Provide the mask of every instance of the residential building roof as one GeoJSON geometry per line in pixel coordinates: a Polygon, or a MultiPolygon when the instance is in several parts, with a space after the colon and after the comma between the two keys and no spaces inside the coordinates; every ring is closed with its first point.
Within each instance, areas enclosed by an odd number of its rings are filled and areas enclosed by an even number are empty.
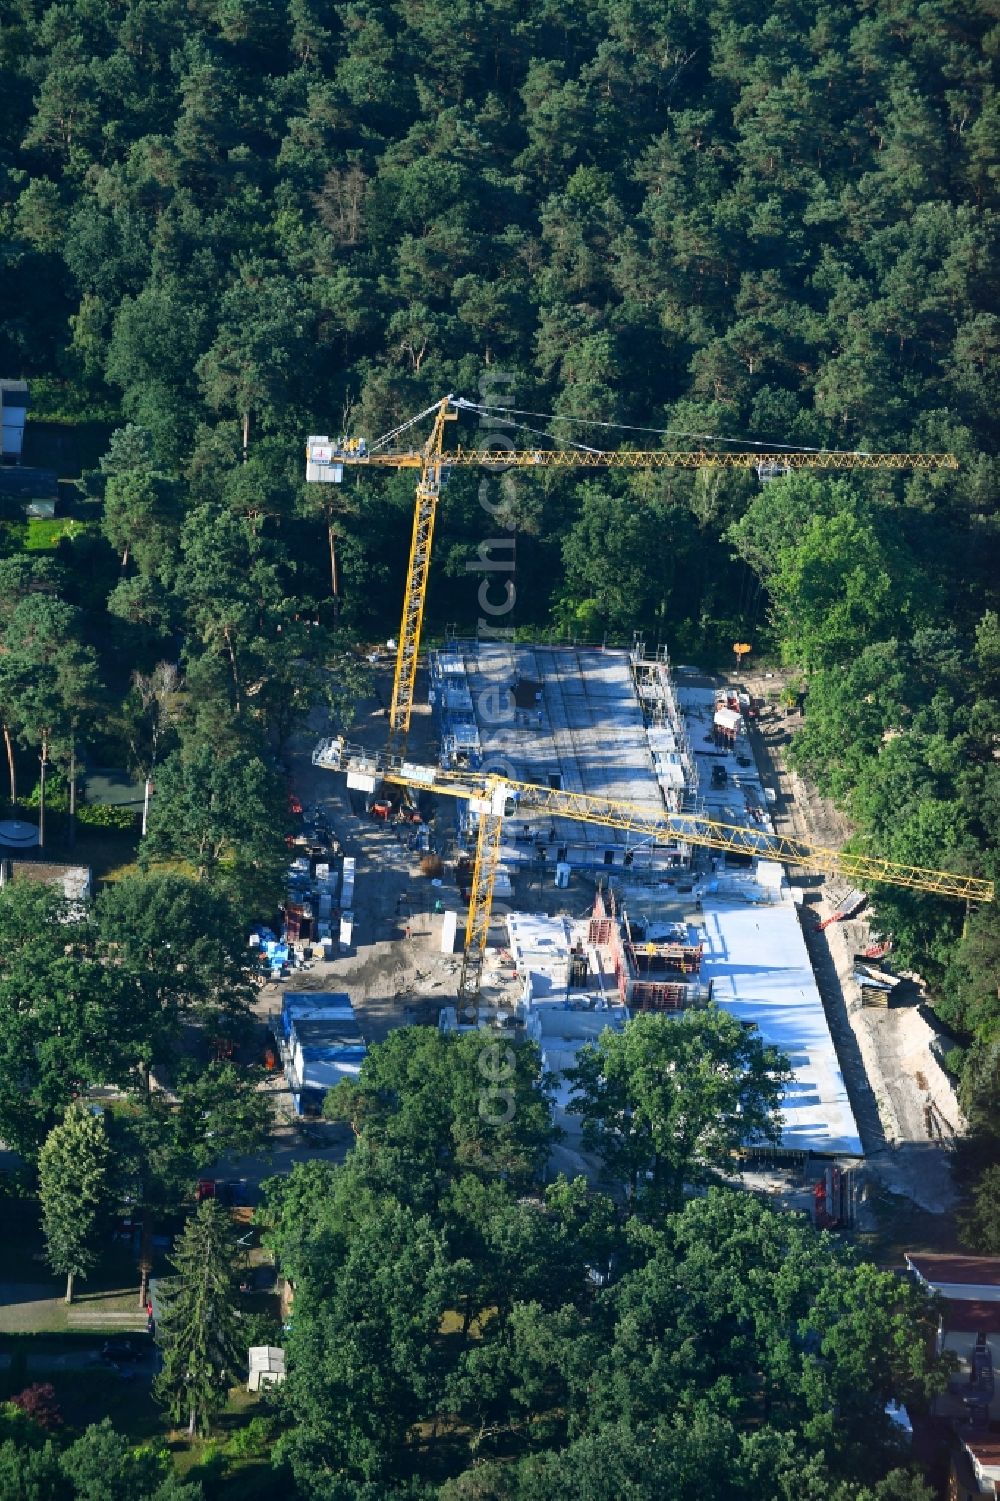
{"type": "Polygon", "coordinates": [[[1000,1479],[1000,1437],[985,1432],[985,1434],[961,1434],[961,1441],[972,1459],[979,1473],[985,1478],[1000,1479]]]}
{"type": "Polygon", "coordinates": [[[284,1374],[285,1370],[285,1355],[283,1347],[250,1347],[248,1352],[249,1358],[249,1367],[251,1371],[263,1371],[284,1374]]]}
{"type": "MultiPolygon", "coordinates": [[[[981,1288],[989,1290],[986,1295],[989,1300],[1000,1299],[1000,1256],[970,1256],[955,1254],[916,1253],[904,1253],[908,1266],[927,1282],[937,1287],[967,1287],[971,1290],[981,1288]]],[[[975,1292],[970,1291],[968,1296],[973,1297],[975,1292]]]]}
{"type": "Polygon", "coordinates": [[[973,1299],[950,1299],[945,1299],[945,1310],[942,1316],[944,1331],[951,1333],[969,1333],[1000,1334],[1000,1301],[973,1299]]]}
{"type": "Polygon", "coordinates": [[[13,860],[11,864],[12,879],[16,881],[24,880],[61,886],[67,899],[72,902],[85,900],[91,893],[91,869],[86,866],[43,861],[23,860],[13,860]]]}

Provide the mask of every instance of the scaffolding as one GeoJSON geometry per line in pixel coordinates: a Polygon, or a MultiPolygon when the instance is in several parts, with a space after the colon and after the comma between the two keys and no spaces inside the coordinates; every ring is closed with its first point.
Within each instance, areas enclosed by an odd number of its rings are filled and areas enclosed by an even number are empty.
{"type": "MultiPolygon", "coordinates": [[[[656,814],[689,811],[695,764],[672,689],[665,655],[649,662],[650,696],[646,704],[640,698],[629,652],[599,648],[514,644],[449,635],[442,649],[430,655],[431,697],[439,725],[441,767],[479,769],[498,764],[525,779],[561,792],[624,798],[656,814]]],[[[613,866],[632,869],[636,879],[659,879],[666,869],[686,867],[690,854],[683,842],[594,829],[558,818],[520,820],[515,810],[504,839],[503,860],[509,863],[533,863],[554,874],[558,865],[597,872],[613,866]]],[[[457,811],[460,836],[466,840],[476,833],[477,816],[466,804],[457,811]]]]}
{"type": "Polygon", "coordinates": [[[702,944],[672,939],[667,942],[636,940],[624,908],[619,915],[613,892],[598,889],[588,926],[588,944],[605,950],[609,956],[620,1000],[631,1011],[680,1011],[696,1005],[705,1005],[711,998],[711,987],[699,979],[703,950],[702,944]]]}

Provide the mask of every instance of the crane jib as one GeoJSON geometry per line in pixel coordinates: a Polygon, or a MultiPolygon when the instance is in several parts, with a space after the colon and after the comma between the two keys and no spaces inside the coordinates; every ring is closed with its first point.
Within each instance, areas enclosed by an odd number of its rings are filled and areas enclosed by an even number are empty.
{"type": "Polygon", "coordinates": [[[339,738],[320,742],[313,753],[313,764],[344,772],[374,786],[380,780],[460,799],[518,817],[556,817],[633,832],[660,843],[688,844],[745,857],[767,859],[825,872],[836,872],[871,885],[891,885],[974,902],[991,902],[994,896],[994,884],[978,877],[905,864],[880,857],[830,848],[693,814],[652,813],[642,805],[462,771],[451,772],[398,758],[387,758],[349,745],[339,738]]]}
{"type": "MultiPolygon", "coordinates": [[[[764,451],[663,450],[533,449],[523,450],[458,448],[440,453],[441,467],[483,467],[496,469],[579,468],[646,469],[717,469],[786,471],[801,470],[876,471],[918,471],[955,470],[960,466],[956,457],[948,453],[877,453],[842,451],[764,451]]],[[[423,468],[428,459],[422,451],[408,450],[359,455],[337,455],[337,462],[356,467],[423,468]]]]}
{"type": "MultiPolygon", "coordinates": [[[[451,469],[462,467],[492,470],[700,470],[755,471],[763,483],[795,471],[927,471],[959,468],[957,457],[948,453],[885,453],[755,445],[748,451],[724,447],[731,440],[700,434],[678,434],[659,429],[661,436],[684,436],[699,447],[649,449],[631,448],[604,449],[578,443],[562,448],[533,447],[512,451],[494,446],[444,448],[445,425],[464,411],[480,411],[477,404],[449,393],[369,444],[365,438],[310,436],[306,448],[306,479],[318,483],[341,483],[345,466],[419,471],[412,532],[389,717],[389,748],[396,753],[404,750],[413,711],[417,665],[429,579],[436,508],[442,480],[451,469]],[[402,447],[403,436],[432,415],[431,431],[423,445],[402,447]]],[[[605,430],[613,424],[598,422],[596,426],[605,430]]]]}

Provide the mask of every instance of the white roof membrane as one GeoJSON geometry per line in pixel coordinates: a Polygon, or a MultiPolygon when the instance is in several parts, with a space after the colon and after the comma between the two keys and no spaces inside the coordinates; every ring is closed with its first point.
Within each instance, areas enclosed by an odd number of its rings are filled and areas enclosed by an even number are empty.
{"type": "Polygon", "coordinates": [[[711,981],[713,1000],[742,1021],[756,1024],[763,1041],[779,1048],[788,1059],[795,1076],[784,1091],[782,1146],[824,1154],[862,1155],[862,1146],[794,904],[786,893],[781,901],[767,906],[750,906],[706,896],[703,901],[705,941],[701,972],[702,981],[711,981]]]}

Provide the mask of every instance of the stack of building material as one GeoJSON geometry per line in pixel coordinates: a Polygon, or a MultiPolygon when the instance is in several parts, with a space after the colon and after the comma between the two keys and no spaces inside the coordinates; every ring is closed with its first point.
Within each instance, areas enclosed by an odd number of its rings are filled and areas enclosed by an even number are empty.
{"type": "Polygon", "coordinates": [[[820,923],[820,932],[831,924],[844,921],[857,915],[865,905],[868,899],[867,894],[857,889],[852,888],[841,900],[831,914],[820,923]]]}
{"type": "Polygon", "coordinates": [[[353,900],[356,862],[354,857],[345,857],[343,863],[339,941],[341,950],[345,952],[350,949],[353,941],[353,900]]]}
{"type": "Polygon", "coordinates": [[[854,955],[854,977],[861,990],[862,1003],[864,1007],[888,1008],[894,995],[899,991],[902,983],[899,978],[873,964],[865,960],[864,956],[854,955]]]}
{"type": "Polygon", "coordinates": [[[737,736],[742,731],[742,717],[737,710],[725,707],[716,709],[713,718],[713,737],[718,744],[733,744],[737,736]]]}

